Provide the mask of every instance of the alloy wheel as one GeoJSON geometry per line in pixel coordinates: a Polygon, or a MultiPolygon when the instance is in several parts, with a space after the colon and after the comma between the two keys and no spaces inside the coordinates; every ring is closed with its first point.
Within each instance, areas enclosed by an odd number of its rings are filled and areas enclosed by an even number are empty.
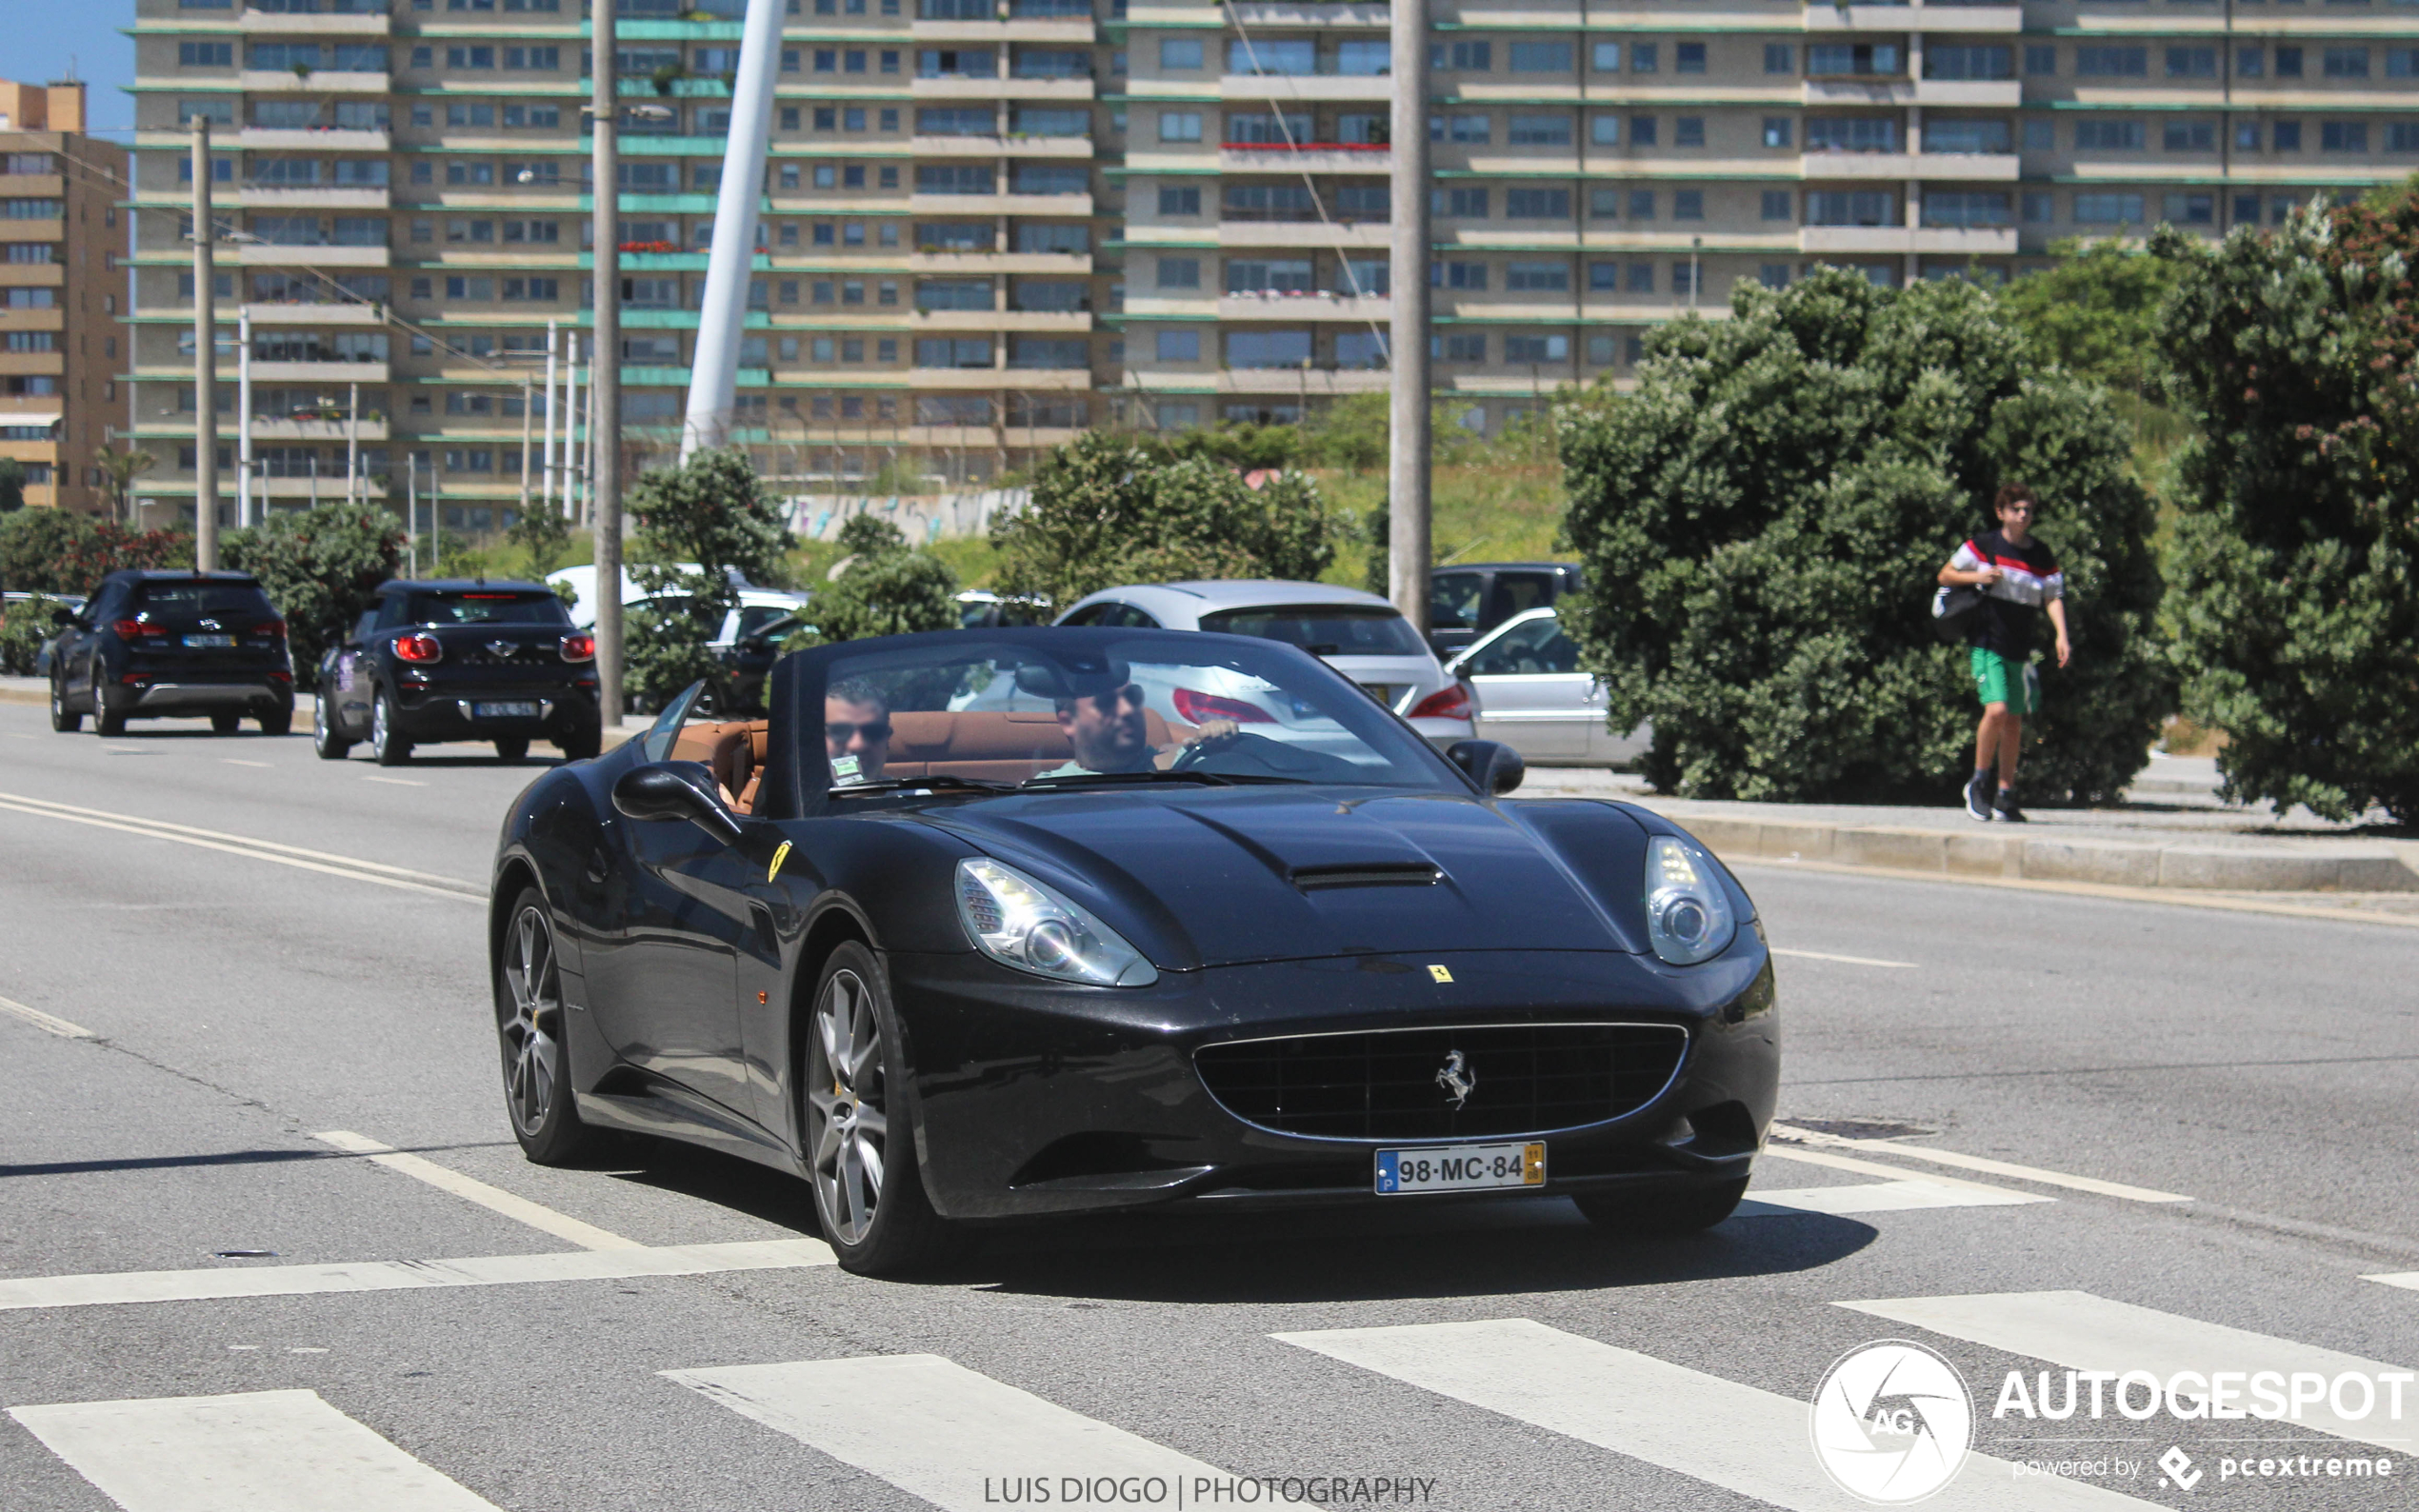
{"type": "Polygon", "coordinates": [[[506,986],[510,999],[510,1015],[500,1030],[508,1103],[520,1134],[535,1139],[543,1130],[559,1094],[563,1060],[559,1037],[562,1029],[560,986],[550,929],[540,908],[525,907],[514,921],[504,965],[506,986]]]}
{"type": "Polygon", "coordinates": [[[830,979],[813,1019],[816,1057],[807,1099],[811,1117],[812,1178],[824,1219],[839,1231],[832,1237],[851,1245],[865,1240],[878,1215],[885,1172],[887,1116],[883,1102],[883,1049],[880,1025],[870,986],[855,971],[841,970],[830,979]]]}

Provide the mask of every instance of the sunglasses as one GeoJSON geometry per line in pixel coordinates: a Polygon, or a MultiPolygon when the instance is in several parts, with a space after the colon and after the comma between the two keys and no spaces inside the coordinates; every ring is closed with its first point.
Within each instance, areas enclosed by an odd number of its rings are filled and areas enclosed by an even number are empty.
{"type": "Polygon", "coordinates": [[[870,743],[887,741],[892,733],[892,726],[887,720],[859,723],[827,721],[824,726],[828,744],[844,746],[860,734],[870,743]]]}
{"type": "Polygon", "coordinates": [[[1104,712],[1110,711],[1114,706],[1130,703],[1139,708],[1146,703],[1145,693],[1136,684],[1130,684],[1111,692],[1090,696],[1090,701],[1104,712]]]}

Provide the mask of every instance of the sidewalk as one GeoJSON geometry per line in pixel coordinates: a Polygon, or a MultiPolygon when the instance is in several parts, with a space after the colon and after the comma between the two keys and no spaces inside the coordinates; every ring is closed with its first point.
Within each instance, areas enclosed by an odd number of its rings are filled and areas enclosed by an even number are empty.
{"type": "Polygon", "coordinates": [[[2026,826],[1977,823],[1958,808],[1695,801],[1653,796],[1637,777],[1596,769],[1531,767],[1519,797],[1616,797],[1670,816],[1727,858],[1847,865],[1938,875],[2228,892],[2419,893],[2419,842],[2374,838],[2355,825],[2329,823],[2300,809],[2280,817],[2267,806],[2241,807],[2220,804],[2213,759],[2154,757],[2118,808],[2083,810],[2034,808],[2026,826]]]}

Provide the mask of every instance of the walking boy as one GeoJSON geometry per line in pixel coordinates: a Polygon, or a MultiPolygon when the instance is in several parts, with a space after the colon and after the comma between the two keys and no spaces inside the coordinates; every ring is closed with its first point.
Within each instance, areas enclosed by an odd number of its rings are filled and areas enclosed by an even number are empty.
{"type": "Polygon", "coordinates": [[[2032,490],[2021,483],[2000,487],[1993,508],[2001,527],[1962,544],[1937,576],[1940,585],[1978,587],[1985,595],[1970,651],[1971,669],[1984,711],[1978,727],[1974,773],[1965,788],[1966,808],[1975,820],[2026,821],[2013,794],[2024,716],[2039,711],[2038,678],[2029,663],[2038,611],[2045,609],[2054,628],[2057,666],[2068,666],[2071,652],[2063,600],[2064,577],[2048,547],[2029,534],[2039,510],[2032,490]],[[1995,765],[1997,775],[1995,799],[1989,786],[1995,765]]]}

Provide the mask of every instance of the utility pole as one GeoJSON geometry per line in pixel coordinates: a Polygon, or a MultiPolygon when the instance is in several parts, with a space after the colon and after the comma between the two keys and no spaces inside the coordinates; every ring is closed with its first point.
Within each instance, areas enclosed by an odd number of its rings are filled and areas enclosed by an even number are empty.
{"type": "Polygon", "coordinates": [[[623,549],[618,443],[621,412],[619,377],[618,176],[618,74],[615,4],[592,7],[594,316],[591,392],[596,417],[591,434],[595,457],[590,489],[597,591],[594,634],[600,716],[604,729],[617,729],[622,717],[624,651],[622,605],[620,591],[623,549]]]}
{"type": "Polygon", "coordinates": [[[1390,26],[1392,194],[1389,271],[1393,308],[1389,338],[1391,376],[1389,484],[1389,598],[1423,637],[1428,627],[1430,514],[1429,283],[1429,0],[1392,0],[1390,26]]]}
{"type": "Polygon", "coordinates": [[[522,429],[519,501],[519,514],[522,519],[528,518],[531,507],[530,488],[533,418],[531,414],[532,386],[530,376],[525,372],[521,380],[521,397],[524,422],[522,429]]]}
{"type": "Polygon", "coordinates": [[[347,476],[346,497],[349,507],[359,503],[359,428],[358,382],[349,384],[348,418],[347,476]]]}
{"type": "MultiPolygon", "coordinates": [[[[249,304],[239,305],[238,351],[237,525],[249,527],[255,523],[252,514],[255,492],[252,476],[253,448],[252,433],[251,335],[249,304]]],[[[263,499],[260,511],[264,524],[268,508],[263,499]]]]}
{"type": "Polygon", "coordinates": [[[555,432],[558,405],[558,323],[550,319],[548,325],[545,389],[547,411],[544,444],[544,473],[543,491],[546,507],[561,508],[556,471],[555,432]]]}
{"type": "Polygon", "coordinates": [[[216,436],[215,410],[215,326],[210,124],[207,115],[198,113],[192,118],[192,213],[194,236],[196,458],[195,563],[200,571],[215,571],[218,566],[216,436]]]}
{"type": "Polygon", "coordinates": [[[735,382],[745,325],[778,67],[784,9],[781,0],[749,0],[732,97],[730,124],[717,200],[712,241],[681,444],[681,459],[729,440],[736,405],[735,382]]]}

